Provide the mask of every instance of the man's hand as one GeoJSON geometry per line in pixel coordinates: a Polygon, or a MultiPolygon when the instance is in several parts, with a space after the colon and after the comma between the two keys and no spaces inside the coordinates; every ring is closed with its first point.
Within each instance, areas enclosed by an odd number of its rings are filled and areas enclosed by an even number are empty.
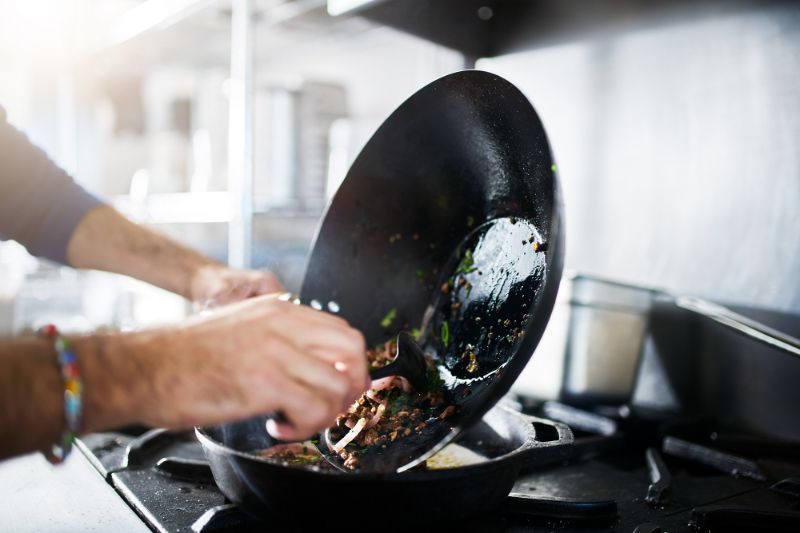
{"type": "Polygon", "coordinates": [[[190,284],[190,298],[197,309],[206,309],[220,306],[257,296],[285,291],[282,285],[273,273],[260,271],[233,269],[213,264],[200,267],[193,277],[190,284]]]}
{"type": "Polygon", "coordinates": [[[369,385],[363,335],[338,317],[268,296],[254,298],[225,307],[205,316],[196,316],[179,326],[107,337],[95,358],[90,354],[91,338],[75,340],[76,350],[88,354],[80,359],[85,382],[87,431],[97,430],[125,423],[137,423],[174,428],[213,424],[273,411],[283,413],[290,424],[271,424],[268,428],[275,437],[286,440],[302,439],[329,426],[369,385]],[[100,364],[83,364],[98,359],[100,364]]]}

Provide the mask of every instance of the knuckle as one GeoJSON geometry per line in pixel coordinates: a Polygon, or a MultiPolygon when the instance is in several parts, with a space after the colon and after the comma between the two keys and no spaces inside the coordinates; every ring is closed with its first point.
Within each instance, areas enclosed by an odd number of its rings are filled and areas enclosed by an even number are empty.
{"type": "Polygon", "coordinates": [[[325,402],[318,399],[309,403],[304,417],[308,425],[316,429],[325,427],[332,417],[332,411],[325,402]]]}
{"type": "Polygon", "coordinates": [[[334,370],[333,373],[328,380],[328,387],[336,398],[336,399],[340,399],[347,395],[349,391],[349,384],[346,376],[340,372],[334,370]]]}
{"type": "Polygon", "coordinates": [[[353,349],[363,353],[366,349],[366,342],[364,336],[360,331],[352,327],[348,329],[348,335],[353,345],[353,349]]]}

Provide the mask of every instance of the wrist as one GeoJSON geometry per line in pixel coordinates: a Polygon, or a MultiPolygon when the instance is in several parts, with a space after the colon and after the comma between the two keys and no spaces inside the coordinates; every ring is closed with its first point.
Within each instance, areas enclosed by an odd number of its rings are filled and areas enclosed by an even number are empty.
{"type": "Polygon", "coordinates": [[[71,338],[70,341],[75,351],[83,380],[83,414],[82,433],[106,430],[144,422],[144,412],[143,405],[148,398],[148,388],[151,382],[148,375],[150,366],[143,354],[138,351],[139,333],[128,334],[102,334],[71,338]]]}
{"type": "Polygon", "coordinates": [[[196,264],[190,271],[191,273],[187,278],[188,282],[183,296],[192,302],[201,303],[205,300],[211,298],[215,290],[218,290],[217,285],[220,279],[220,273],[227,267],[212,261],[196,264]]]}

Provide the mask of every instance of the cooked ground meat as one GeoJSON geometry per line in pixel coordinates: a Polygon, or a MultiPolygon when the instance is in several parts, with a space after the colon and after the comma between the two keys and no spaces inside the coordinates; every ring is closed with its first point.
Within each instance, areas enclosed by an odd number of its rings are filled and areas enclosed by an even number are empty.
{"type": "MultiPolygon", "coordinates": [[[[344,467],[356,471],[359,467],[359,455],[375,446],[386,448],[393,443],[423,432],[434,423],[447,419],[455,413],[457,407],[446,404],[441,381],[432,360],[428,360],[429,372],[429,391],[424,394],[413,391],[403,378],[391,377],[380,380],[374,384],[378,388],[368,390],[344,413],[339,416],[331,430],[331,440],[338,444],[351,432],[358,430],[357,434],[339,450],[339,454],[344,460],[344,467]]],[[[323,468],[335,468],[322,458],[315,446],[326,445],[313,441],[276,446],[256,453],[263,457],[280,460],[291,466],[313,466],[323,468]]],[[[366,352],[370,368],[379,368],[392,362],[396,355],[396,338],[366,352]]]]}
{"type": "MultiPolygon", "coordinates": [[[[354,470],[358,468],[357,456],[373,446],[385,448],[392,443],[407,437],[423,432],[432,422],[450,417],[455,411],[455,407],[446,405],[440,381],[434,377],[429,385],[429,391],[423,395],[414,391],[400,378],[385,378],[389,381],[382,380],[379,389],[371,389],[359,398],[348,411],[337,418],[336,424],[331,430],[331,441],[338,444],[353,431],[358,430],[357,435],[344,445],[338,452],[345,461],[345,466],[354,470]],[[359,427],[359,420],[365,420],[359,427]]],[[[377,348],[367,351],[370,368],[379,368],[393,361],[396,354],[395,339],[377,348]]],[[[438,376],[433,362],[429,360],[429,372],[434,376],[438,376]]]]}

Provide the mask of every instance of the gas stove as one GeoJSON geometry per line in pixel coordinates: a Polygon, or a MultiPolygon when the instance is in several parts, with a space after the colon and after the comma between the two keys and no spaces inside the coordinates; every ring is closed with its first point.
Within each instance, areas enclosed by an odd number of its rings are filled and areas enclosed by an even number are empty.
{"type": "MultiPolygon", "coordinates": [[[[648,364],[644,355],[637,380],[651,396],[635,394],[624,405],[604,406],[594,402],[572,400],[573,404],[517,398],[509,403],[522,412],[568,425],[575,437],[567,460],[522,472],[500,509],[452,527],[462,533],[476,532],[611,531],[646,533],[688,531],[712,532],[765,531],[772,533],[800,531],[800,418],[795,414],[800,397],[800,365],[795,357],[774,351],[773,343],[731,329],[664,303],[654,306],[650,319],[651,352],[661,364],[648,364]],[[675,402],[662,401],[666,390],[675,402]]],[[[78,446],[98,471],[154,532],[299,531],[274,520],[255,519],[229,502],[217,488],[194,433],[136,428],[85,436],[78,446]]],[[[800,337],[800,317],[764,310],[738,308],[739,312],[777,330],[800,337]]]]}
{"type": "MultiPolygon", "coordinates": [[[[523,411],[567,423],[577,436],[569,459],[560,464],[523,472],[501,509],[457,526],[460,531],[503,532],[571,531],[671,532],[676,531],[800,531],[800,443],[719,430],[712,419],[667,416],[624,407],[586,410],[555,402],[519,405],[523,411]]],[[[229,502],[217,488],[193,433],[136,428],[84,436],[78,447],[101,474],[154,532],[293,531],[248,515],[229,502]]]]}

